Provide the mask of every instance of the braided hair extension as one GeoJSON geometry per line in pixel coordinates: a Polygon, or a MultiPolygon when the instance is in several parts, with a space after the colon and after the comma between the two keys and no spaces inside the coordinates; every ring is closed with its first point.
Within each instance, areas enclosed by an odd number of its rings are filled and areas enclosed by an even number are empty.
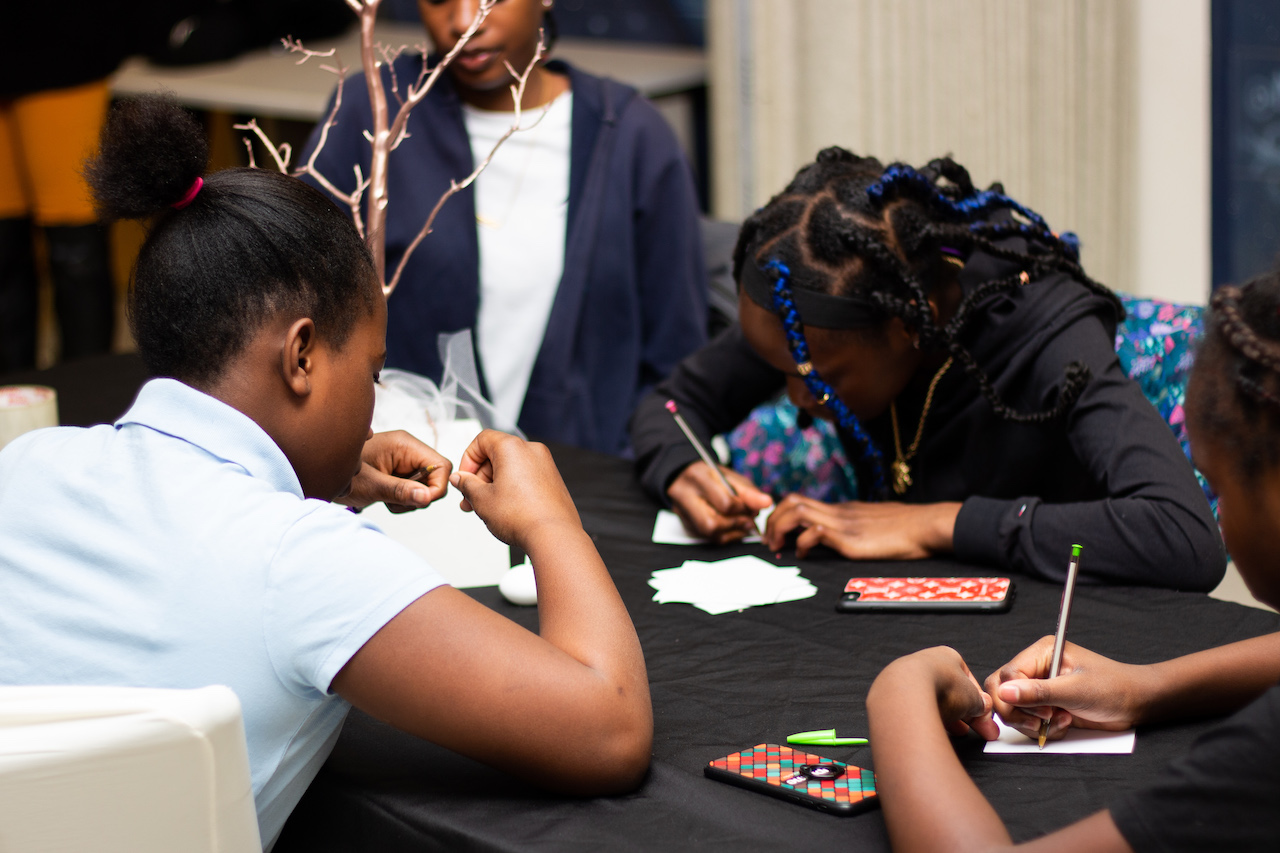
{"type": "Polygon", "coordinates": [[[1280,463],[1280,444],[1275,439],[1280,430],[1280,268],[1238,287],[1220,286],[1211,299],[1205,339],[1199,349],[1188,395],[1194,402],[1190,408],[1198,427],[1230,445],[1237,455],[1239,471],[1249,480],[1280,463]]]}
{"type": "Polygon", "coordinates": [[[790,272],[786,265],[772,260],[765,267],[775,275],[772,293],[775,310],[782,319],[789,349],[798,366],[799,371],[809,391],[819,403],[826,406],[836,415],[839,426],[854,437],[871,472],[871,493],[877,497],[887,496],[887,491],[882,454],[856,418],[839,398],[832,387],[822,379],[810,362],[807,343],[788,283],[790,272]]]}
{"type": "MultiPolygon", "coordinates": [[[[813,290],[838,296],[857,293],[879,309],[881,322],[895,316],[918,335],[922,350],[946,350],[963,367],[1000,418],[1020,423],[1043,423],[1062,417],[1074,404],[1091,377],[1088,368],[1078,361],[1067,366],[1054,405],[1041,412],[1017,412],[1003,401],[988,376],[960,340],[960,334],[985,300],[1053,273],[1064,273],[1114,304],[1120,318],[1124,311],[1114,293],[1085,274],[1079,263],[1079,245],[1075,235],[1054,233],[1040,215],[1006,195],[999,184],[977,191],[964,167],[949,158],[936,159],[920,170],[898,162],[885,167],[877,160],[834,147],[821,151],[815,162],[800,171],[788,187],[744,222],[734,254],[734,275],[740,282],[743,264],[777,262],[773,275],[786,268],[786,287],[813,290]],[[949,322],[940,328],[934,319],[925,284],[950,274],[947,254],[981,252],[1018,264],[1020,272],[978,286],[962,300],[949,322]],[[996,244],[1012,235],[1025,239],[1025,251],[996,244]]],[[[793,333],[785,304],[775,306],[792,341],[793,333]]],[[[840,423],[863,444],[851,427],[857,420],[849,413],[850,426],[840,423]]]]}

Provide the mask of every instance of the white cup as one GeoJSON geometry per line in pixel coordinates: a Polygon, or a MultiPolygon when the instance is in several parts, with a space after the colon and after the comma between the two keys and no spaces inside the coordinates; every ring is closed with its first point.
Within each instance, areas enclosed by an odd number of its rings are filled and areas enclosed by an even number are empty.
{"type": "Polygon", "coordinates": [[[31,385],[15,385],[11,386],[0,386],[0,449],[24,433],[40,428],[58,426],[56,391],[50,387],[31,385]]]}

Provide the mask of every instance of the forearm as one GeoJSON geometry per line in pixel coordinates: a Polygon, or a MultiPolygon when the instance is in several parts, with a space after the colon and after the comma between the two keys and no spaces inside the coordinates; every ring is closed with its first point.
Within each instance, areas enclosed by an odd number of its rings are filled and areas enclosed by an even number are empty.
{"type": "Polygon", "coordinates": [[[1167,719],[1217,715],[1232,712],[1244,706],[1280,681],[1280,633],[1274,633],[1191,654],[1144,668],[1147,682],[1146,695],[1141,705],[1138,722],[1149,723],[1167,719]]]}
{"type": "Polygon", "coordinates": [[[642,653],[627,610],[605,566],[589,536],[578,524],[544,524],[537,527],[522,544],[534,568],[537,583],[540,636],[586,665],[616,677],[644,678],[645,673],[642,653]]]}
{"type": "Polygon", "coordinates": [[[1081,577],[1096,581],[1207,591],[1217,585],[1226,567],[1217,526],[1191,467],[1167,424],[1134,381],[1126,377],[1114,352],[1114,338],[1094,316],[1086,316],[1062,329],[1036,356],[1032,374],[1023,389],[1023,406],[1031,410],[1051,401],[1067,364],[1083,360],[1093,375],[1057,429],[1063,429],[1071,453],[1046,466],[1058,474],[1024,480],[1018,491],[998,501],[985,498],[968,500],[957,524],[956,555],[1060,582],[1064,577],[1071,544],[1085,545],[1081,577]]]}
{"type": "Polygon", "coordinates": [[[652,712],[646,668],[642,650],[629,615],[604,564],[589,537],[579,525],[541,525],[522,543],[535,570],[538,598],[540,637],[591,671],[580,675],[583,708],[591,707],[593,712],[576,734],[583,737],[591,728],[602,742],[620,744],[618,749],[648,756],[652,733],[652,712]]]}
{"type": "Polygon", "coordinates": [[[894,851],[983,850],[1010,843],[1010,838],[998,816],[973,783],[956,756],[939,716],[938,689],[927,669],[913,657],[896,660],[875,680],[867,699],[871,743],[874,751],[877,787],[894,851]]]}
{"type": "Polygon", "coordinates": [[[1225,571],[1225,556],[1206,504],[1203,515],[1178,502],[1139,498],[1117,498],[1058,505],[1030,497],[1010,501],[985,498],[966,499],[955,526],[955,553],[958,558],[1023,572],[1055,581],[1063,581],[1072,543],[1086,546],[1081,566],[1082,576],[1093,581],[1153,586],[1206,592],[1216,586],[1225,571]]]}

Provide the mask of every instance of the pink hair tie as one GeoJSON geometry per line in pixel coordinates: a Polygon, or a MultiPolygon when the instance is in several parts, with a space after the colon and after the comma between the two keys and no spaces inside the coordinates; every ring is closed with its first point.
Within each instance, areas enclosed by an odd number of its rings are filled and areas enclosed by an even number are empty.
{"type": "Polygon", "coordinates": [[[189,189],[181,199],[170,206],[175,209],[182,209],[189,205],[195,198],[202,187],[204,182],[202,177],[197,177],[189,189]]]}

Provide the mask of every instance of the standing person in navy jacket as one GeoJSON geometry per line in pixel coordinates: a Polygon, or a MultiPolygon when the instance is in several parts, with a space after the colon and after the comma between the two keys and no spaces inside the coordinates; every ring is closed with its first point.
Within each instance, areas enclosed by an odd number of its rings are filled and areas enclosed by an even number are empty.
{"type": "MultiPolygon", "coordinates": [[[[506,141],[476,184],[449,200],[437,217],[430,237],[413,253],[389,302],[388,364],[439,380],[442,367],[436,346],[439,334],[473,328],[485,391],[499,409],[530,435],[619,455],[630,455],[626,419],[645,392],[705,340],[707,308],[695,193],[687,161],[658,111],[633,89],[553,61],[534,70],[525,89],[523,129],[506,141]]],[[[533,56],[540,26],[550,25],[550,0],[509,0],[496,6],[408,121],[408,137],[391,155],[386,245],[388,270],[393,271],[449,182],[468,175],[511,121],[514,105],[506,63],[522,70],[533,56]]],[[[367,91],[361,78],[347,81],[341,110],[316,163],[320,172],[345,192],[353,188],[355,163],[368,175],[371,149],[362,132],[371,125],[367,91]]],[[[419,10],[437,51],[448,52],[472,22],[475,0],[423,0],[419,10]]],[[[393,66],[401,87],[418,77],[422,57],[398,57],[393,66]]]]}

